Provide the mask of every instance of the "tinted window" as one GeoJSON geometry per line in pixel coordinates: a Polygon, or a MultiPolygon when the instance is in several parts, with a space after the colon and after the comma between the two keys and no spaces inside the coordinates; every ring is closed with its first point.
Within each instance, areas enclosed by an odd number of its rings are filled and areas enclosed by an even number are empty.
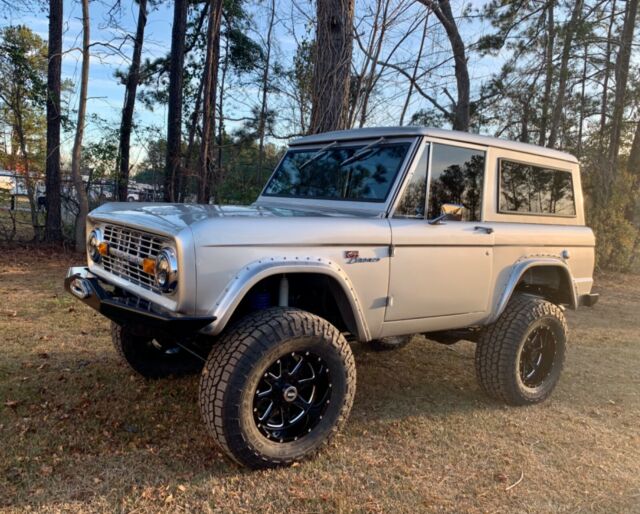
{"type": "Polygon", "coordinates": [[[432,153],[429,191],[428,212],[428,218],[432,219],[440,216],[442,205],[447,203],[463,205],[465,208],[463,214],[463,221],[479,221],[481,217],[481,207],[485,162],[485,153],[480,151],[434,143],[432,153]]]}
{"type": "Polygon", "coordinates": [[[571,172],[526,164],[500,159],[500,185],[499,208],[500,212],[569,216],[575,216],[575,207],[572,178],[571,172]]]}
{"type": "Polygon", "coordinates": [[[274,196],[378,202],[384,202],[410,146],[408,143],[384,144],[373,146],[358,157],[354,156],[359,149],[364,149],[365,145],[349,147],[330,148],[318,156],[319,148],[304,150],[292,150],[287,153],[271,179],[264,192],[265,196],[274,196]]]}
{"type": "Polygon", "coordinates": [[[426,180],[428,163],[429,147],[425,146],[416,168],[411,178],[404,191],[401,199],[393,217],[424,218],[426,191],[426,180]]]}

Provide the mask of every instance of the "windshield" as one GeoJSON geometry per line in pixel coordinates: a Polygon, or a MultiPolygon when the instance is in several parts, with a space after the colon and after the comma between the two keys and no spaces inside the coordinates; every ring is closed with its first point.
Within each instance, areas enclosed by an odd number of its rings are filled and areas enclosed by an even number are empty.
{"type": "Polygon", "coordinates": [[[410,142],[394,143],[378,142],[378,145],[362,145],[343,147],[326,147],[321,154],[318,149],[289,150],[274,173],[263,194],[269,196],[374,202],[384,202],[398,173],[411,144],[410,142]],[[367,149],[357,155],[358,151],[367,149]]]}

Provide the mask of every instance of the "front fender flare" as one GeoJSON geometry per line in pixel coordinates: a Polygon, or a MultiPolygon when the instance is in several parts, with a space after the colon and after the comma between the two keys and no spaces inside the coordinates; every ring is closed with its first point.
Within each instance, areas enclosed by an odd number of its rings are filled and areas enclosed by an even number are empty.
{"type": "Polygon", "coordinates": [[[364,341],[370,340],[370,334],[362,308],[353,285],[348,276],[341,267],[331,260],[320,257],[310,257],[277,257],[261,259],[245,265],[227,285],[222,293],[217,299],[211,315],[216,317],[216,321],[205,327],[201,332],[211,335],[217,335],[224,329],[239,304],[252,287],[262,280],[270,276],[279,274],[308,273],[320,273],[335,279],[345,293],[351,307],[357,327],[359,340],[364,341]]]}
{"type": "Polygon", "coordinates": [[[571,301],[570,305],[572,309],[576,309],[578,305],[577,294],[574,280],[571,272],[567,264],[559,258],[550,257],[532,257],[524,259],[518,262],[513,266],[506,284],[492,313],[486,324],[490,324],[496,321],[500,316],[506,307],[513,294],[515,289],[525,272],[534,267],[555,267],[561,270],[570,285],[570,295],[571,301]]]}

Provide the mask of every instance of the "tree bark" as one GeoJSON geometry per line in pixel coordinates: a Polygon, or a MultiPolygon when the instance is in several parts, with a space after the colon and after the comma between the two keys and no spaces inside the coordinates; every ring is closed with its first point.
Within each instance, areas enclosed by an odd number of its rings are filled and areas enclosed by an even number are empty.
{"type": "Polygon", "coordinates": [[[612,182],[616,175],[626,96],[632,46],[638,7],[638,0],[628,0],[626,5],[625,16],[621,38],[619,51],[617,57],[614,71],[616,84],[612,117],[610,139],[608,154],[607,176],[605,178],[605,189],[608,196],[610,192],[611,181],[612,182]]]}
{"type": "Polygon", "coordinates": [[[586,96],[587,74],[587,69],[589,54],[589,49],[588,44],[585,44],[583,50],[584,50],[583,55],[581,80],[580,103],[579,120],[576,151],[576,156],[578,159],[582,159],[583,147],[584,124],[586,116],[585,114],[586,108],[586,96]]]}
{"type": "Polygon", "coordinates": [[[88,212],[88,203],[87,192],[81,176],[80,166],[85,119],[90,60],[90,33],[89,0],[82,0],[82,13],[83,37],[81,75],[79,99],[75,137],[72,151],[71,170],[79,208],[75,229],[75,239],[76,251],[80,252],[84,252],[85,244],[86,219],[88,212]]]}
{"type": "Polygon", "coordinates": [[[214,146],[216,114],[215,110],[217,95],[217,80],[219,61],[220,31],[222,12],[222,0],[210,0],[207,31],[207,44],[205,66],[203,77],[204,84],[203,89],[203,122],[202,137],[200,147],[200,186],[198,190],[198,203],[208,203],[210,198],[212,181],[214,176],[215,156],[214,146]]]}
{"type": "Polygon", "coordinates": [[[259,123],[258,128],[259,144],[258,165],[257,180],[259,184],[262,182],[262,171],[264,160],[264,146],[266,127],[266,119],[268,111],[268,91],[271,54],[272,40],[272,35],[275,17],[276,1],[272,0],[271,5],[270,19],[268,29],[266,43],[266,51],[263,74],[261,84],[261,106],[259,123]]]}
{"type": "Polygon", "coordinates": [[[353,40],[352,27],[354,11],[354,0],[317,0],[316,51],[313,74],[312,108],[310,126],[310,133],[317,133],[346,128],[348,115],[353,40]]]}
{"type": "Polygon", "coordinates": [[[182,172],[181,165],[183,77],[188,0],[175,0],[172,32],[169,80],[168,117],[167,138],[167,149],[164,188],[164,199],[168,202],[177,201],[180,181],[182,172]]]}
{"type": "Polygon", "coordinates": [[[605,68],[603,81],[600,118],[600,144],[599,148],[601,154],[604,146],[604,136],[607,119],[609,85],[611,65],[611,60],[613,33],[613,29],[615,21],[615,16],[616,0],[612,0],[611,15],[608,27],[607,36],[607,41],[605,53],[604,64],[605,68]]]}
{"type": "Polygon", "coordinates": [[[636,123],[636,127],[628,161],[627,168],[629,172],[633,177],[635,184],[638,184],[640,180],[640,119],[636,123]]]}
{"type": "Polygon", "coordinates": [[[559,70],[558,91],[557,96],[552,115],[550,132],[547,144],[548,148],[553,148],[556,144],[561,123],[566,94],[566,89],[569,73],[569,59],[570,59],[574,36],[581,16],[583,0],[576,0],[571,17],[566,28],[563,43],[560,71],[559,70]]]}
{"type": "Polygon", "coordinates": [[[128,193],[128,186],[130,166],[130,142],[137,88],[140,80],[140,72],[141,56],[145,29],[147,18],[147,0],[138,0],[139,4],[139,9],[137,25],[132,58],[127,77],[126,84],[124,103],[122,114],[120,134],[119,153],[119,168],[117,176],[116,189],[116,195],[119,201],[127,201],[128,193]]]}
{"type": "Polygon", "coordinates": [[[453,130],[469,131],[470,125],[470,84],[465,47],[452,12],[449,0],[418,0],[423,4],[431,9],[438,19],[444,28],[447,34],[454,58],[456,83],[457,87],[457,100],[454,107],[453,120],[452,126],[453,130]]]}
{"type": "Polygon", "coordinates": [[[47,118],[46,182],[46,217],[44,235],[44,239],[49,242],[61,242],[62,236],[61,200],[60,139],[61,113],[60,109],[61,81],[62,32],[63,22],[63,0],[50,0],[48,55],[47,103],[46,101],[47,118]]]}
{"type": "Polygon", "coordinates": [[[547,29],[545,47],[545,86],[543,94],[540,124],[540,131],[538,141],[539,146],[544,146],[546,139],[549,106],[551,102],[551,93],[554,77],[554,72],[553,61],[555,41],[555,24],[554,9],[556,0],[549,0],[546,10],[547,22],[547,29]]]}

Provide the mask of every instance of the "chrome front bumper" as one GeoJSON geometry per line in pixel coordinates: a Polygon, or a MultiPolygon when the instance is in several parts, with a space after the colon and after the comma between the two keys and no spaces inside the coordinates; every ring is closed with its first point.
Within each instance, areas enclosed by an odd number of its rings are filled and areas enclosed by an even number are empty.
{"type": "Polygon", "coordinates": [[[151,302],[115,289],[111,291],[102,286],[111,287],[108,283],[89,272],[86,267],[73,267],[68,270],[64,283],[65,288],[68,292],[106,317],[120,325],[130,325],[141,326],[162,333],[169,333],[180,335],[194,333],[216,320],[214,316],[196,317],[173,312],[151,302]]]}

